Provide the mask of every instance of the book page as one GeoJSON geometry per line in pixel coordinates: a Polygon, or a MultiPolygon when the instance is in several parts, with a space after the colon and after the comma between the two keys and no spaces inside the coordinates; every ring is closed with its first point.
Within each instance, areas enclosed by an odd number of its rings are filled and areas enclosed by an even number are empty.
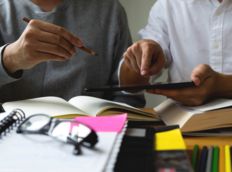
{"type": "Polygon", "coordinates": [[[78,96],[69,100],[69,103],[87,113],[87,114],[92,116],[96,116],[102,112],[109,109],[117,109],[126,110],[137,113],[142,114],[147,116],[151,116],[153,114],[145,112],[139,109],[124,103],[122,103],[106,100],[94,97],[86,96],[78,96]]]}
{"type": "Polygon", "coordinates": [[[77,114],[86,115],[86,113],[74,106],[68,103],[68,102],[61,98],[55,97],[41,97],[39,98],[29,99],[11,102],[7,102],[2,105],[4,109],[4,110],[9,112],[17,108],[21,109],[25,112],[26,116],[28,116],[32,114],[36,114],[40,113],[47,114],[51,116],[58,116],[68,114],[77,114]]]}
{"type": "Polygon", "coordinates": [[[211,101],[205,104],[204,105],[191,107],[187,106],[181,106],[185,109],[188,110],[192,110],[196,112],[196,113],[209,111],[217,109],[219,109],[232,106],[232,99],[217,99],[212,101],[211,101]]]}
{"type": "Polygon", "coordinates": [[[159,105],[154,108],[154,109],[158,114],[162,120],[163,120],[166,125],[179,125],[180,127],[180,128],[194,115],[193,111],[187,111],[182,108],[174,101],[170,99],[167,99],[159,105]]]}
{"type": "Polygon", "coordinates": [[[221,108],[230,107],[231,105],[232,100],[221,99],[215,100],[204,105],[195,107],[191,107],[183,106],[176,102],[170,99],[167,99],[167,100],[161,103],[161,104],[154,108],[160,116],[160,117],[164,122],[167,125],[179,125],[182,131],[185,132],[199,131],[202,130],[213,129],[227,127],[231,127],[231,115],[231,109],[227,108],[228,109],[223,109],[221,108]]]}

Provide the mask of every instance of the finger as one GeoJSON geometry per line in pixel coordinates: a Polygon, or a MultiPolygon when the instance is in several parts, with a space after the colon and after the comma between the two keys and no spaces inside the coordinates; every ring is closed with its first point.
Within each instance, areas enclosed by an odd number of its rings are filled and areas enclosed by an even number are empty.
{"type": "Polygon", "coordinates": [[[163,68],[165,64],[165,62],[164,55],[162,51],[158,51],[160,52],[157,52],[157,54],[155,54],[152,60],[153,60],[152,63],[153,65],[150,67],[149,74],[152,75],[159,73],[163,68]],[[154,57],[156,57],[155,59],[154,61],[154,57]]]}
{"type": "Polygon", "coordinates": [[[42,42],[55,44],[61,46],[66,50],[72,55],[76,52],[75,46],[62,37],[56,34],[54,34],[47,32],[42,31],[38,31],[37,35],[39,35],[38,40],[38,41],[42,42]]]}
{"type": "Polygon", "coordinates": [[[200,78],[194,75],[193,76],[192,74],[191,79],[194,83],[196,86],[200,86],[201,82],[200,78]]]}
{"type": "Polygon", "coordinates": [[[36,57],[33,59],[37,60],[37,64],[42,63],[40,62],[51,61],[63,61],[67,60],[63,57],[56,55],[48,53],[42,52],[36,52],[33,57],[36,57]]]}
{"type": "Polygon", "coordinates": [[[59,35],[63,37],[68,41],[77,47],[82,47],[83,45],[82,41],[77,37],[73,35],[73,34],[69,32],[64,28],[60,26],[55,25],[50,23],[39,20],[30,20],[29,25],[35,26],[44,31],[59,35]]]}
{"type": "Polygon", "coordinates": [[[132,67],[129,60],[128,60],[126,52],[125,54],[124,52],[123,57],[124,62],[128,68],[131,68],[132,67]]]}
{"type": "Polygon", "coordinates": [[[62,47],[58,45],[51,44],[42,42],[38,42],[38,44],[36,44],[35,50],[42,53],[47,53],[59,56],[63,58],[68,59],[73,55],[71,54],[67,51],[67,50],[62,47]]]}
{"type": "Polygon", "coordinates": [[[212,73],[212,69],[207,65],[202,64],[200,65],[199,65],[195,68],[194,69],[192,72],[191,76],[191,80],[195,83],[195,85],[199,86],[200,85],[208,78],[210,77],[212,73]]]}
{"type": "Polygon", "coordinates": [[[173,97],[173,92],[175,91],[169,90],[163,90],[159,89],[156,89],[152,90],[153,93],[165,96],[170,97],[172,95],[173,97]]]}
{"type": "Polygon", "coordinates": [[[148,75],[151,64],[152,59],[153,51],[151,51],[151,49],[147,47],[145,47],[142,49],[142,53],[141,66],[141,75],[148,75]]]}
{"type": "Polygon", "coordinates": [[[141,65],[142,55],[142,51],[139,43],[135,43],[131,48],[131,51],[136,59],[137,65],[141,70],[141,65]]]}
{"type": "Polygon", "coordinates": [[[147,89],[146,92],[152,94],[156,94],[156,89],[147,89]]]}
{"type": "Polygon", "coordinates": [[[128,53],[125,57],[126,60],[127,58],[128,62],[132,68],[136,73],[140,73],[140,69],[139,69],[135,60],[135,57],[128,56],[128,53]]]}
{"type": "Polygon", "coordinates": [[[134,52],[130,51],[128,51],[127,54],[128,57],[131,62],[131,64],[132,62],[134,67],[135,65],[136,71],[140,72],[140,63],[138,62],[136,57],[135,56],[134,52]]]}
{"type": "Polygon", "coordinates": [[[195,106],[200,105],[205,101],[198,98],[200,97],[196,96],[195,97],[194,91],[189,89],[183,90],[184,89],[178,90],[167,90],[156,89],[152,90],[147,90],[148,93],[161,95],[172,99],[181,103],[185,105],[191,106],[195,106]]]}
{"type": "Polygon", "coordinates": [[[181,92],[184,90],[176,89],[156,89],[152,90],[148,90],[149,93],[157,94],[168,97],[177,97],[181,95],[181,92]]]}

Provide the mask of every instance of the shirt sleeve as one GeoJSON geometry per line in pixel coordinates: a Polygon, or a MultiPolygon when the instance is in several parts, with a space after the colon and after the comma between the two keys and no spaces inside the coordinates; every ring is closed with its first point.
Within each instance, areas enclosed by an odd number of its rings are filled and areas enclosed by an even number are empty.
{"type": "MultiPolygon", "coordinates": [[[[115,45],[114,56],[115,61],[114,64],[114,70],[112,79],[110,84],[114,85],[118,85],[119,84],[119,80],[118,75],[120,68],[120,62],[122,58],[123,54],[126,50],[132,43],[131,37],[128,25],[127,18],[125,11],[121,5],[122,4],[118,3],[118,19],[119,25],[118,23],[119,29],[117,39],[117,41],[115,45]]],[[[124,102],[133,106],[140,107],[144,107],[145,103],[144,93],[136,94],[126,94],[122,92],[114,92],[112,96],[114,101],[124,102]]]]}
{"type": "Polygon", "coordinates": [[[149,15],[148,24],[144,27],[146,28],[141,29],[139,33],[143,40],[144,39],[149,39],[153,40],[158,43],[159,43],[164,52],[166,60],[166,68],[170,63],[172,58],[171,57],[170,48],[170,44],[168,32],[168,29],[166,21],[166,15],[165,11],[167,10],[167,6],[165,5],[165,1],[161,0],[157,0],[157,1],[152,8],[149,15]]]}

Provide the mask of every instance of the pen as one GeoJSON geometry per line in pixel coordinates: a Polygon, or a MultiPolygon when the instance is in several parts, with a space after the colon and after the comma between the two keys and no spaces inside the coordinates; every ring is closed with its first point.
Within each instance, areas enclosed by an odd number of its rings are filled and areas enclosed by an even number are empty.
{"type": "MultiPolygon", "coordinates": [[[[91,49],[84,46],[80,46],[82,47],[77,47],[80,49],[89,54],[93,56],[97,56],[97,53],[91,49]]],[[[23,17],[23,21],[26,21],[24,22],[29,23],[30,21],[30,19],[26,17],[23,17]]]]}

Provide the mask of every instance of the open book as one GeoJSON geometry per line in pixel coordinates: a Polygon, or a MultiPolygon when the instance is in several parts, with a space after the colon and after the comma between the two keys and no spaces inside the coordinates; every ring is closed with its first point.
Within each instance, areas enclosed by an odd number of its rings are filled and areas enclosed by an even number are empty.
{"type": "Polygon", "coordinates": [[[32,114],[41,113],[47,114],[51,116],[55,116],[67,118],[71,118],[80,115],[80,116],[85,115],[91,116],[104,115],[114,114],[126,112],[129,120],[157,120],[157,116],[154,111],[154,113],[150,113],[126,104],[102,99],[88,96],[76,96],[67,101],[61,98],[57,97],[42,97],[17,101],[3,103],[2,106],[5,111],[11,111],[17,108],[22,109],[25,113],[27,117],[32,114]]]}
{"type": "Polygon", "coordinates": [[[185,133],[192,132],[196,132],[215,129],[225,128],[232,127],[232,100],[228,99],[218,99],[201,106],[189,107],[183,106],[174,101],[170,99],[168,99],[153,109],[155,110],[166,125],[179,125],[181,129],[181,131],[185,133]]]}

